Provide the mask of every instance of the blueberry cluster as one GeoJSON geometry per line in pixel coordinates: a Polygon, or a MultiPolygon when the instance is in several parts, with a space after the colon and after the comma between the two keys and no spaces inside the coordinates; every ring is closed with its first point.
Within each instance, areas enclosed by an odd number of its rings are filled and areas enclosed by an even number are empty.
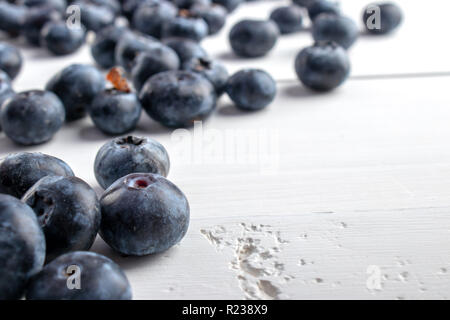
{"type": "Polygon", "coordinates": [[[70,167],[62,160],[45,154],[24,152],[11,154],[0,161],[0,299],[19,299],[25,292],[27,299],[131,299],[131,290],[126,276],[112,260],[89,251],[98,233],[109,246],[122,255],[141,256],[165,251],[179,242],[187,232],[190,215],[189,203],[180,189],[166,178],[169,171],[170,163],[167,152],[161,144],[151,139],[132,136],[127,136],[110,141],[101,147],[97,155],[94,167],[95,175],[100,185],[106,189],[99,200],[96,193],[86,182],[76,177],[70,167]],[[68,287],[67,282],[74,272],[67,269],[71,266],[78,266],[82,271],[81,277],[83,285],[78,291],[68,287]]]}

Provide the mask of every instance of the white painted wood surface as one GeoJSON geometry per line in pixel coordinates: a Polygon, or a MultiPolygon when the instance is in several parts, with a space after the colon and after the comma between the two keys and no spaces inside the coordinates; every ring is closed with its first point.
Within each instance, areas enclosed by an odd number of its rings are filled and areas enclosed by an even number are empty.
{"type": "MultiPolygon", "coordinates": [[[[163,254],[142,258],[123,258],[116,255],[99,239],[92,249],[113,258],[124,268],[132,284],[135,299],[313,299],[355,298],[380,299],[444,299],[450,296],[450,102],[448,96],[449,78],[444,76],[450,69],[450,54],[445,25],[450,6],[446,1],[400,1],[405,13],[405,23],[395,35],[382,38],[362,37],[351,51],[353,67],[352,78],[340,89],[328,94],[315,94],[302,88],[293,74],[293,60],[298,50],[312,42],[309,33],[283,37],[273,52],[265,59],[241,60],[231,56],[226,38],[228,30],[204,42],[205,47],[225,62],[232,72],[246,66],[267,69],[278,81],[279,93],[275,102],[266,110],[256,113],[240,113],[234,109],[226,98],[221,101],[217,112],[206,122],[190,130],[170,131],[143,117],[136,134],[149,136],[162,142],[170,153],[172,166],[169,178],[185,192],[191,204],[191,224],[187,235],[181,243],[163,254]]],[[[95,129],[89,119],[66,125],[50,143],[25,149],[52,154],[67,161],[78,175],[100,191],[92,170],[96,151],[108,138],[95,129]]],[[[71,57],[55,58],[35,49],[23,49],[27,58],[23,71],[16,82],[17,90],[41,88],[54,73],[70,63],[92,63],[89,51],[87,47],[71,57]]],[[[231,17],[226,29],[241,17],[267,17],[271,8],[287,2],[275,1],[247,4],[231,17]]],[[[365,1],[342,1],[344,12],[358,20],[365,1]]],[[[0,133],[0,156],[24,149],[13,144],[0,133]]]]}

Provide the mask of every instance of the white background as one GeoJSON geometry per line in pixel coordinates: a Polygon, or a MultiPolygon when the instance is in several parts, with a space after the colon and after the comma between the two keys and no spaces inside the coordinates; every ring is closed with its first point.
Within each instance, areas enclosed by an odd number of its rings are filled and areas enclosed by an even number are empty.
{"type": "MultiPolygon", "coordinates": [[[[187,235],[180,244],[162,254],[140,258],[126,258],[116,255],[99,239],[92,249],[112,258],[123,267],[132,285],[135,299],[189,299],[294,298],[447,299],[450,293],[450,111],[449,94],[450,56],[447,21],[450,5],[445,1],[399,1],[406,18],[400,30],[392,36],[380,37],[362,36],[351,50],[352,77],[343,87],[329,94],[316,94],[304,89],[295,78],[293,62],[298,51],[312,42],[308,31],[282,37],[268,57],[252,60],[238,59],[231,54],[227,39],[228,29],[242,17],[266,18],[274,7],[287,2],[281,1],[249,3],[237,9],[220,35],[204,41],[203,45],[213,56],[222,60],[232,72],[245,67],[257,67],[269,71],[278,82],[278,96],[268,109],[255,113],[237,112],[226,98],[222,99],[215,114],[199,128],[173,133],[144,116],[135,134],[148,136],[158,140],[168,149],[172,164],[169,178],[185,192],[191,205],[191,224],[187,235]]],[[[23,150],[44,152],[58,157],[69,163],[76,174],[101,193],[92,169],[97,150],[109,138],[95,129],[88,118],[65,126],[50,143],[29,148],[17,147],[0,132],[0,155],[23,150]]],[[[26,60],[22,71],[15,83],[16,91],[43,88],[47,80],[55,73],[71,63],[92,63],[88,46],[68,57],[52,57],[42,50],[22,46],[26,60]]],[[[341,1],[344,12],[359,23],[364,1],[341,1]]]]}

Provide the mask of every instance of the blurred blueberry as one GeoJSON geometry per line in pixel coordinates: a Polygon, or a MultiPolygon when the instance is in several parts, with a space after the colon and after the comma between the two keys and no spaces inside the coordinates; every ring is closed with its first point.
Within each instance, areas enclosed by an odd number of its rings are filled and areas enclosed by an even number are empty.
{"type": "Polygon", "coordinates": [[[315,41],[333,41],[340,45],[346,49],[350,48],[358,38],[359,32],[358,27],[354,21],[348,17],[331,14],[323,13],[316,17],[313,24],[312,31],[313,37],[315,41]]]}
{"type": "Polygon", "coordinates": [[[243,0],[212,0],[213,3],[221,5],[226,8],[229,13],[233,12],[240,4],[244,2],[243,0]]]}
{"type": "Polygon", "coordinates": [[[331,0],[316,0],[308,6],[308,13],[311,21],[315,21],[313,20],[318,16],[323,13],[326,13],[338,15],[340,14],[340,8],[339,3],[330,1],[331,0]]]}
{"type": "Polygon", "coordinates": [[[24,24],[26,17],[27,10],[28,8],[22,5],[18,5],[7,3],[9,2],[2,1],[0,4],[0,31],[3,31],[7,33],[11,36],[18,36],[24,24]]]}
{"type": "Polygon", "coordinates": [[[112,67],[116,65],[115,54],[115,50],[117,45],[119,41],[123,35],[128,30],[124,27],[120,27],[112,25],[102,29],[96,33],[95,39],[91,47],[91,53],[94,59],[99,66],[106,69],[112,67]]]}
{"type": "Polygon", "coordinates": [[[186,38],[196,41],[200,41],[208,35],[208,26],[205,21],[201,18],[197,18],[192,16],[178,16],[165,22],[162,28],[161,33],[162,37],[165,38],[175,37],[186,38]]]}
{"type": "Polygon", "coordinates": [[[199,17],[204,19],[208,26],[208,31],[209,35],[217,34],[221,30],[225,24],[228,12],[223,6],[217,4],[209,5],[200,4],[196,4],[189,9],[190,13],[194,16],[199,17]]]}
{"type": "Polygon", "coordinates": [[[85,41],[85,30],[83,26],[75,27],[71,27],[67,26],[66,22],[62,21],[50,21],[45,24],[41,31],[41,44],[52,53],[56,55],[65,55],[73,53],[79,49],[83,45],[85,41]]]}
{"type": "Polygon", "coordinates": [[[192,59],[197,57],[206,58],[208,55],[206,51],[202,48],[200,44],[194,41],[189,39],[177,38],[169,38],[164,40],[164,43],[175,51],[180,59],[180,63],[182,64],[192,59]]]}
{"type": "Polygon", "coordinates": [[[25,37],[29,43],[36,46],[40,46],[40,38],[41,30],[46,23],[50,21],[56,21],[62,19],[62,14],[56,9],[49,6],[42,6],[44,7],[36,6],[38,7],[33,7],[28,10],[22,32],[25,37]]]}
{"type": "Polygon", "coordinates": [[[291,5],[289,6],[279,7],[272,11],[270,15],[270,19],[274,21],[277,25],[280,31],[280,33],[285,34],[293,33],[299,31],[303,28],[303,10],[299,6],[295,5],[291,5]]]}
{"type": "Polygon", "coordinates": [[[19,50],[15,47],[9,44],[0,42],[0,69],[6,72],[12,80],[16,77],[20,70],[22,66],[23,60],[22,56],[19,50]]]}
{"type": "MultiPolygon", "coordinates": [[[[374,3],[368,6],[364,9],[363,17],[363,21],[366,29],[369,33],[374,34],[386,34],[391,32],[395,30],[401,23],[403,19],[403,14],[400,8],[395,3],[389,2],[377,2],[379,3],[374,3]],[[371,18],[374,14],[374,10],[371,10],[374,6],[378,7],[380,15],[379,20],[379,28],[374,27],[369,27],[371,24],[371,18]]],[[[377,21],[373,21],[374,23],[377,21]]]]}
{"type": "Polygon", "coordinates": [[[212,83],[215,89],[217,96],[220,96],[225,90],[226,85],[229,75],[227,70],[223,64],[217,61],[212,60],[208,58],[193,58],[183,64],[182,69],[187,70],[198,73],[202,75],[212,83]]]}
{"type": "Polygon", "coordinates": [[[177,8],[171,3],[167,1],[162,1],[157,3],[148,3],[144,2],[134,13],[132,21],[132,24],[135,29],[145,34],[147,34],[157,38],[161,38],[161,34],[163,25],[177,16],[177,8]]]}
{"type": "Polygon", "coordinates": [[[134,60],[135,60],[139,53],[144,52],[154,47],[158,42],[156,39],[150,36],[146,35],[139,34],[134,32],[127,32],[122,36],[117,44],[115,51],[115,57],[116,63],[124,68],[128,72],[130,72],[134,64],[134,60]]]}
{"type": "Polygon", "coordinates": [[[79,6],[81,15],[81,23],[85,26],[87,30],[98,31],[110,25],[114,24],[116,16],[115,12],[108,6],[99,4],[95,1],[91,0],[78,0],[72,4],[79,6]]]}

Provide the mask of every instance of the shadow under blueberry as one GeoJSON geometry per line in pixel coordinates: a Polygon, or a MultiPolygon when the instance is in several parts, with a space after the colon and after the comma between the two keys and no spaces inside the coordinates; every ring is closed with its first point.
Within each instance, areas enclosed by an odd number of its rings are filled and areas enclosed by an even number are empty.
{"type": "Polygon", "coordinates": [[[316,92],[307,88],[303,86],[299,83],[291,85],[282,88],[281,93],[287,96],[295,98],[299,98],[312,97],[319,96],[323,95],[319,92],[316,92]]]}
{"type": "Polygon", "coordinates": [[[79,132],[80,137],[85,140],[94,141],[105,141],[109,139],[113,138],[113,136],[109,136],[103,133],[93,125],[88,125],[82,127],[79,132]]]}
{"type": "Polygon", "coordinates": [[[4,133],[0,132],[0,154],[6,153],[10,153],[23,151],[27,151],[32,152],[31,148],[35,147],[37,146],[27,146],[19,145],[10,140],[4,133]]]}
{"type": "Polygon", "coordinates": [[[231,117],[236,116],[240,117],[243,116],[249,115],[253,115],[256,113],[263,112],[263,110],[242,110],[237,108],[234,104],[230,103],[217,108],[217,114],[221,116],[231,117]]]}

